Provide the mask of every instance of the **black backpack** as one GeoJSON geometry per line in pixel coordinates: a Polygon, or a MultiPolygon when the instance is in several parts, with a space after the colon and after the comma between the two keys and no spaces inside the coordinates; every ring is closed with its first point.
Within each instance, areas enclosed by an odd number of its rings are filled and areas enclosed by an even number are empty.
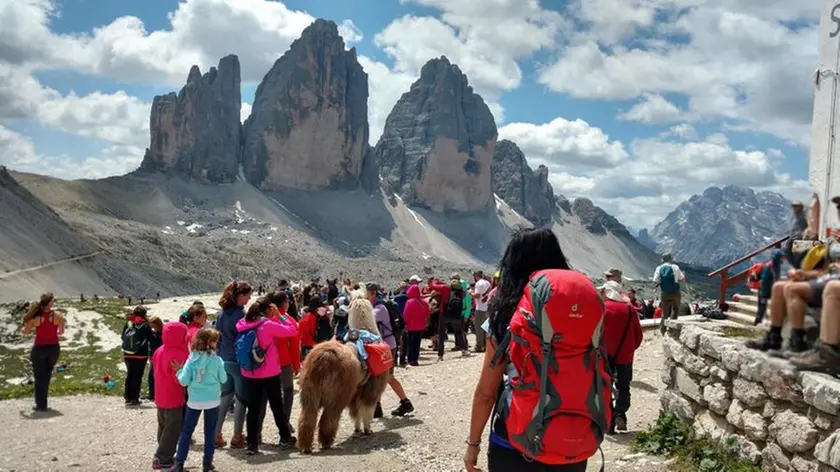
{"type": "MultiPolygon", "coordinates": [[[[405,328],[405,324],[403,316],[395,302],[388,300],[390,301],[383,302],[388,311],[391,328],[391,333],[398,339],[401,335],[405,328]]],[[[385,333],[382,334],[380,326],[380,334],[385,338],[385,333]]]]}
{"type": "Polygon", "coordinates": [[[463,315],[464,310],[463,305],[463,299],[456,294],[452,293],[449,299],[445,308],[444,314],[444,318],[448,321],[457,321],[461,319],[463,315]]]}
{"type": "Polygon", "coordinates": [[[316,325],[315,342],[318,343],[331,340],[334,336],[334,332],[333,327],[330,321],[326,316],[322,317],[316,315],[317,319],[316,321],[316,325]]]}
{"type": "Polygon", "coordinates": [[[141,330],[149,324],[146,321],[136,324],[132,321],[128,322],[125,330],[122,335],[122,349],[125,354],[134,355],[141,351],[148,344],[148,339],[141,330]]]}

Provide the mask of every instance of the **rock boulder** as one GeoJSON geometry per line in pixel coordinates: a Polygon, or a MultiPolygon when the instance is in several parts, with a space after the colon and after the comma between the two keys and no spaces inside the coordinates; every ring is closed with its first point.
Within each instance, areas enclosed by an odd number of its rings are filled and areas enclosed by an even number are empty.
{"type": "Polygon", "coordinates": [[[331,188],[355,189],[362,181],[368,187],[378,185],[377,172],[369,147],[368,100],[368,77],[357,59],[355,48],[347,50],[334,22],[319,19],[307,27],[286,53],[276,61],[257,88],[251,114],[244,126],[243,166],[248,180],[254,185],[265,190],[295,189],[316,190],[331,188]]]}
{"type": "Polygon", "coordinates": [[[221,59],[218,65],[202,75],[198,66],[193,66],[190,70],[186,84],[177,95],[173,93],[154,97],[150,120],[150,145],[141,164],[141,170],[148,171],[174,172],[194,178],[217,183],[233,182],[237,177],[239,159],[241,126],[240,121],[240,64],[237,56],[229,55],[221,59]]]}
{"type": "Polygon", "coordinates": [[[481,97],[475,93],[460,69],[444,56],[430,61],[423,66],[420,77],[400,99],[387,118],[383,134],[375,148],[375,152],[384,183],[388,191],[399,194],[407,204],[426,207],[436,211],[479,212],[491,209],[494,201],[493,197],[491,167],[497,135],[497,130],[492,113],[481,97]]]}

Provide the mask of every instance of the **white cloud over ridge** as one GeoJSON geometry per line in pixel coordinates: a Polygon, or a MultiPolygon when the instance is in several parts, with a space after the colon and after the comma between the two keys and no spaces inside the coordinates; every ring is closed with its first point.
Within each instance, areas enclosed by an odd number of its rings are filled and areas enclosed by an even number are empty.
{"type": "MultiPolygon", "coordinates": [[[[813,96],[810,75],[816,63],[816,3],[779,0],[575,0],[562,12],[547,9],[549,2],[534,0],[401,0],[405,4],[425,7],[426,15],[412,14],[393,19],[380,31],[362,31],[349,19],[337,23],[348,47],[357,46],[364,39],[380,49],[388,59],[358,56],[370,82],[369,117],[373,145],[381,134],[388,114],[430,58],[446,55],[462,69],[490,107],[500,127],[500,137],[517,141],[532,165],[547,164],[556,192],[589,197],[635,228],[650,224],[686,197],[712,184],[738,184],[797,193],[805,186],[780,170],[779,150],[733,149],[723,133],[734,130],[767,133],[800,145],[807,145],[813,96]],[[505,123],[504,94],[535,81],[556,93],[598,101],[629,100],[629,109],[618,111],[615,118],[645,125],[674,125],[621,142],[590,122],[560,116],[546,123],[505,123]],[[699,134],[692,124],[719,123],[721,133],[699,134]],[[546,64],[536,64],[537,77],[528,77],[521,64],[536,58],[546,64]]],[[[50,20],[61,13],[50,0],[0,0],[0,148],[22,165],[42,158],[51,170],[77,176],[69,157],[39,157],[30,139],[3,126],[24,119],[103,143],[101,151],[79,166],[94,176],[118,174],[138,164],[148,140],[148,103],[124,93],[63,94],[41,85],[33,74],[40,70],[67,69],[124,83],[165,85],[180,88],[192,63],[206,70],[227,53],[239,55],[244,83],[255,84],[314,18],[304,11],[295,11],[276,0],[182,0],[172,12],[165,28],[150,32],[138,17],[124,16],[84,33],[59,34],[50,29],[50,20]]],[[[242,121],[250,114],[250,104],[242,102],[242,121]]]]}

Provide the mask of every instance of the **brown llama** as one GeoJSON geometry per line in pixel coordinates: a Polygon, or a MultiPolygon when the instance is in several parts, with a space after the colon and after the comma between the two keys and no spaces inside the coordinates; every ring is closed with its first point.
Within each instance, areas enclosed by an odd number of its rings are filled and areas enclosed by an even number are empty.
{"type": "MultiPolygon", "coordinates": [[[[350,416],[355,421],[355,433],[372,434],[371,424],[375,407],[386,387],[389,375],[368,376],[354,345],[341,343],[335,340],[317,344],[307,356],[302,367],[299,386],[301,410],[298,428],[297,448],[306,454],[312,453],[315,430],[317,425],[319,444],[322,450],[333,447],[343,409],[349,408],[350,416]]],[[[379,336],[370,302],[363,298],[357,298],[350,305],[348,323],[350,329],[364,329],[379,336]]]]}

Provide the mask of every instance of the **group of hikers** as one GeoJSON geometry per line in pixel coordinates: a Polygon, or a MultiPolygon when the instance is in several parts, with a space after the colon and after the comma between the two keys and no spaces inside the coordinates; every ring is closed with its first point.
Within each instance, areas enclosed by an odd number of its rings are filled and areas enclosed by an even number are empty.
{"type": "MultiPolygon", "coordinates": [[[[139,404],[146,363],[150,361],[149,396],[157,408],[157,446],[152,463],[153,469],[184,470],[189,449],[200,416],[204,416],[203,471],[213,471],[214,450],[225,447],[242,448],[249,454],[259,454],[264,420],[269,408],[279,433],[280,448],[292,448],[296,443],[291,417],[294,398],[294,381],[312,348],[321,342],[346,340],[349,293],[360,294],[371,303],[382,340],[391,348],[395,363],[408,367],[419,365],[422,339],[429,338],[438,362],[444,359],[449,335],[455,339],[451,350],[464,356],[483,352],[484,360],[475,393],[464,461],[468,470],[475,471],[485,423],[492,418],[488,456],[489,470],[539,470],[582,471],[606,434],[626,431],[634,356],[642,341],[641,316],[622,285],[622,272],[613,268],[604,274],[607,279],[600,287],[569,266],[554,232],[546,229],[524,229],[514,234],[496,273],[491,278],[477,270],[469,281],[454,273],[447,280],[411,276],[390,293],[375,283],[357,284],[329,279],[323,287],[318,280],[296,290],[283,280],[269,293],[252,301],[255,290],[245,281],[233,281],[224,288],[215,322],[208,322],[208,311],[201,302],[195,302],[176,320],[165,322],[148,314],[155,309],[139,305],[128,314],[122,336],[126,369],[125,398],[127,407],[139,404]],[[233,415],[233,434],[227,443],[221,429],[227,415],[233,415]],[[471,325],[477,334],[471,351],[465,334],[471,325]]],[[[47,293],[26,313],[24,331],[36,331],[32,357],[37,411],[46,410],[49,378],[58,356],[58,339],[64,328],[64,318],[52,309],[53,297],[47,293]]],[[[654,274],[663,296],[663,305],[680,301],[671,291],[685,278],[668,259],[654,274]]],[[[415,410],[399,380],[391,373],[387,382],[401,402],[390,414],[401,417],[415,410]]],[[[379,405],[375,417],[384,415],[379,405]]]]}
{"type": "MultiPolygon", "coordinates": [[[[835,376],[840,376],[840,264],[840,244],[836,232],[829,232],[822,237],[818,227],[818,218],[820,211],[818,199],[814,196],[807,212],[802,202],[793,202],[792,208],[794,216],[790,236],[783,249],[776,251],[770,260],[755,265],[750,271],[750,277],[755,283],[759,298],[759,314],[756,318],[756,324],[761,323],[768,308],[770,321],[769,333],[762,339],[747,342],[748,347],[786,358],[800,370],[826,373],[835,376]],[[818,326],[819,335],[809,337],[806,328],[806,318],[810,314],[818,326]],[[787,345],[783,347],[782,328],[786,319],[791,328],[787,345]],[[781,268],[786,261],[791,266],[786,279],[781,279],[781,268]]],[[[840,219],[840,195],[830,199],[840,219]]]]}

